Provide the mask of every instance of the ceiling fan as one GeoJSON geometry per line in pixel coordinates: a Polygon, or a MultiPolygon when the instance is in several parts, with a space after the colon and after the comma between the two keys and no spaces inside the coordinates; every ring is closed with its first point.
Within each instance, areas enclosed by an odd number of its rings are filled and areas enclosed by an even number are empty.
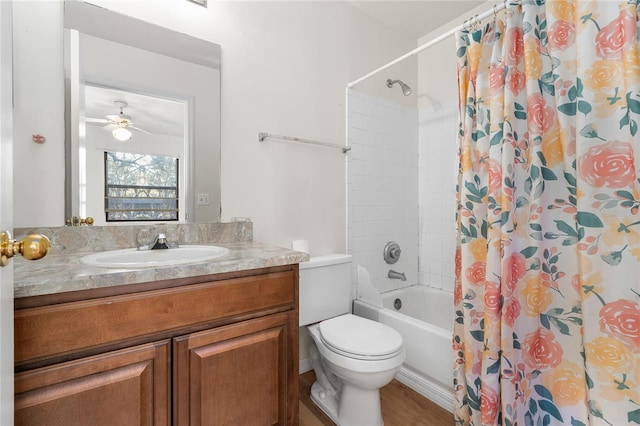
{"type": "Polygon", "coordinates": [[[113,136],[120,141],[125,141],[131,139],[132,135],[130,129],[138,131],[147,134],[151,134],[151,133],[134,125],[134,124],[130,116],[124,113],[124,108],[128,107],[128,102],[117,100],[113,102],[120,110],[119,114],[114,114],[108,115],[104,118],[92,118],[88,117],[84,120],[90,124],[107,124],[102,128],[107,131],[111,131],[113,136]]]}

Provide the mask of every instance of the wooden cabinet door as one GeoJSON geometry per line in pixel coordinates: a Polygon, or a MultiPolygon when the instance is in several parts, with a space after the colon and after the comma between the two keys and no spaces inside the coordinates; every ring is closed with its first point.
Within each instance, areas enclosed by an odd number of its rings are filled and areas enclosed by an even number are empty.
{"type": "Polygon", "coordinates": [[[294,313],[282,313],[188,335],[174,339],[174,426],[210,426],[229,425],[256,426],[289,425],[297,423],[297,340],[293,346],[290,337],[297,332],[297,323],[294,334],[294,323],[297,317],[294,313]]]}
{"type": "Polygon", "coordinates": [[[158,342],[147,344],[19,373],[15,377],[15,425],[44,426],[59,426],[170,425],[170,339],[158,342]]]}

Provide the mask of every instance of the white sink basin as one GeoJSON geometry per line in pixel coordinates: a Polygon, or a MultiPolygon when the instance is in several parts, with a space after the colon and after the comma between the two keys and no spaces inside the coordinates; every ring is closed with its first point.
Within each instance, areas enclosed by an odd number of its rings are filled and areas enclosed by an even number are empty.
{"type": "Polygon", "coordinates": [[[223,247],[198,245],[184,245],[177,248],[140,251],[134,248],[94,253],[81,258],[80,262],[85,265],[112,268],[147,268],[173,266],[203,262],[215,259],[223,256],[227,254],[229,250],[223,247]]]}

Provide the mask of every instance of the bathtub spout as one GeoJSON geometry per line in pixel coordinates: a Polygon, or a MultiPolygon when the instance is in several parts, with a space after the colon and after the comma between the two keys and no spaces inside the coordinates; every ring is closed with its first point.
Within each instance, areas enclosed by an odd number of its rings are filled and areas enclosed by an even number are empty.
{"type": "Polygon", "coordinates": [[[406,281],[407,279],[405,273],[401,273],[394,270],[389,270],[388,274],[388,278],[395,279],[399,279],[402,281],[406,281]]]}

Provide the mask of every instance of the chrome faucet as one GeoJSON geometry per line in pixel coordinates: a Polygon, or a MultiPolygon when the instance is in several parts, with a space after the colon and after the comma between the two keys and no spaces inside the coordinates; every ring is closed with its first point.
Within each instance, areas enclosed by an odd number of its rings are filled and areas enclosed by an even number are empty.
{"type": "MultiPolygon", "coordinates": [[[[136,237],[138,250],[145,250],[168,249],[169,245],[167,242],[167,238],[165,233],[156,233],[154,228],[144,228],[139,231],[138,232],[136,237]]],[[[177,244],[174,246],[177,247],[177,244]]]]}
{"type": "Polygon", "coordinates": [[[399,279],[402,281],[406,281],[407,279],[405,273],[401,273],[394,270],[389,270],[388,274],[388,278],[395,279],[399,279]]]}
{"type": "Polygon", "coordinates": [[[151,250],[162,249],[167,249],[169,248],[167,244],[166,238],[166,234],[162,233],[159,233],[155,239],[155,241],[151,248],[151,250]]]}

